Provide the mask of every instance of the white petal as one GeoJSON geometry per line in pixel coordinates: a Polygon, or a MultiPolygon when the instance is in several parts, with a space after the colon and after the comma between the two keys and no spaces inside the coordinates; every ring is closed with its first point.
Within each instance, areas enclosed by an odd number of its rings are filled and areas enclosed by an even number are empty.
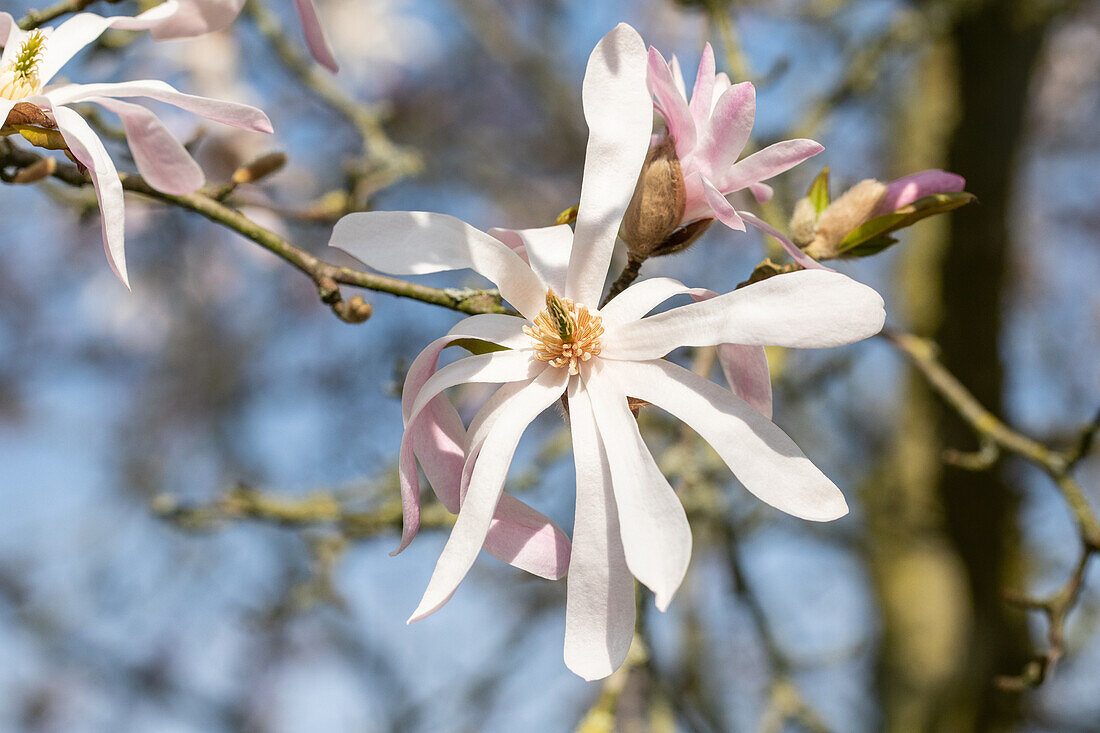
{"type": "Polygon", "coordinates": [[[347,215],[336,223],[329,245],[342,249],[376,270],[397,275],[426,274],[471,268],[498,286],[503,298],[532,321],[545,306],[545,288],[537,275],[513,250],[497,239],[453,217],[423,212],[360,212],[347,215]]]}
{"type": "Polygon", "coordinates": [[[546,368],[546,364],[534,358],[533,351],[505,350],[465,357],[442,368],[427,379],[413,401],[407,424],[412,424],[428,402],[448,388],[462,384],[475,383],[506,383],[532,379],[546,368]]]}
{"type": "Polygon", "coordinates": [[[845,515],[848,510],[843,496],[837,487],[815,467],[790,438],[777,426],[730,392],[682,367],[663,360],[609,364],[608,369],[627,393],[662,408],[686,423],[714,448],[745,487],[763,501],[793,516],[814,521],[830,521],[845,515]]]}
{"type": "Polygon", "coordinates": [[[52,111],[59,130],[74,156],[88,168],[100,204],[102,237],[109,264],[118,277],[129,287],[125,260],[124,243],[125,218],[123,189],[116,168],[99,138],[85,120],[73,110],[63,107],[53,107],[52,111]]]}
{"type": "Polygon", "coordinates": [[[566,297],[590,306],[597,305],[601,296],[618,230],[632,195],[649,146],[653,119],[653,106],[647,84],[647,52],[640,36],[628,25],[620,24],[599,42],[589,59],[583,87],[583,106],[589,133],[575,234],[575,244],[569,265],[566,297]]]}
{"type": "Polygon", "coordinates": [[[560,294],[565,292],[567,271],[573,240],[573,231],[567,224],[522,230],[491,229],[488,233],[505,243],[511,249],[519,254],[521,249],[525,258],[544,284],[560,294]]]}
{"type": "Polygon", "coordinates": [[[626,561],[633,575],[653,591],[658,609],[664,612],[681,583],[690,561],[692,541],[691,532],[683,506],[656,464],[641,436],[636,422],[627,405],[627,397],[607,362],[593,364],[585,389],[590,399],[609,464],[626,561]]]}
{"type": "Polygon", "coordinates": [[[645,360],[662,357],[679,346],[706,346],[727,343],[813,348],[839,346],[869,337],[881,330],[885,317],[882,297],[872,289],[836,272],[821,270],[803,270],[773,277],[706,301],[683,306],[621,326],[605,335],[602,357],[623,360],[645,360]]]}
{"type": "Polygon", "coordinates": [[[576,477],[576,503],[571,560],[568,574],[564,658],[568,668],[586,680],[600,679],[614,672],[625,660],[632,638],[635,624],[634,583],[626,563],[606,453],[597,430],[590,400],[577,380],[572,380],[569,392],[570,420],[576,477]]]}
{"type": "MultiPolygon", "coordinates": [[[[501,497],[486,537],[484,548],[488,553],[517,568],[544,578],[559,579],[565,575],[569,564],[570,544],[568,537],[555,523],[520,500],[505,493],[501,497]]],[[[466,432],[455,408],[443,395],[431,401],[425,411],[432,414],[419,421],[415,429],[422,432],[418,434],[416,455],[431,486],[448,511],[458,514],[460,503],[460,480],[465,460],[464,449],[466,432]]]]}
{"type": "Polygon", "coordinates": [[[657,277],[635,282],[600,310],[600,314],[606,332],[610,332],[617,326],[640,319],[661,303],[677,295],[694,293],[712,292],[687,287],[681,282],[671,278],[657,277]]]}
{"type": "Polygon", "coordinates": [[[45,92],[54,104],[67,104],[88,100],[95,97],[124,98],[144,97],[172,105],[202,117],[238,128],[267,133],[273,132],[270,120],[261,110],[248,105],[182,93],[163,81],[155,80],[142,80],[116,83],[73,84],[51,87],[45,92]]]}
{"type": "Polygon", "coordinates": [[[4,39],[4,52],[0,59],[0,64],[7,62],[10,56],[17,51],[16,44],[16,40],[22,32],[12,15],[6,12],[0,12],[0,39],[4,39]]]}
{"type": "Polygon", "coordinates": [[[483,448],[473,472],[469,489],[454,527],[441,555],[419,606],[410,618],[409,622],[421,619],[439,609],[451,596],[472,565],[483,544],[499,499],[511,460],[522,433],[536,417],[559,398],[563,391],[568,377],[567,370],[554,369],[545,371],[527,387],[513,403],[511,408],[496,421],[483,448]]]}
{"type": "Polygon", "coordinates": [[[513,349],[531,347],[530,338],[523,333],[522,328],[526,321],[517,317],[500,314],[479,314],[464,319],[457,324],[444,336],[435,340],[419,353],[407,372],[403,387],[402,400],[403,419],[407,423],[412,409],[413,401],[427,379],[435,372],[440,352],[455,341],[462,339],[477,339],[513,349]]]}
{"type": "Polygon", "coordinates": [[[112,19],[103,17],[90,13],[80,13],[71,17],[49,33],[44,55],[38,67],[40,82],[46,83],[78,52],[100,36],[112,24],[112,19]]]}
{"type": "Polygon", "coordinates": [[[172,135],[152,112],[139,105],[107,98],[96,98],[90,100],[117,114],[122,122],[129,146],[140,174],[153,188],[173,195],[184,195],[192,193],[204,184],[205,178],[202,170],[179,140],[172,135]]]}

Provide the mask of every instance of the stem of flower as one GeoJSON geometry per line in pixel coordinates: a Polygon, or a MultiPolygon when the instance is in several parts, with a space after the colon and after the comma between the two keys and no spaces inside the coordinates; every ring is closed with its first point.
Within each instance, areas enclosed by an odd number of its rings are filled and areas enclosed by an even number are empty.
{"type": "Polygon", "coordinates": [[[646,257],[629,252],[627,263],[622,272],[610,288],[607,295],[602,302],[600,306],[602,308],[615,297],[622,292],[633,283],[638,276],[642,265],[646,259],[646,257]]]}

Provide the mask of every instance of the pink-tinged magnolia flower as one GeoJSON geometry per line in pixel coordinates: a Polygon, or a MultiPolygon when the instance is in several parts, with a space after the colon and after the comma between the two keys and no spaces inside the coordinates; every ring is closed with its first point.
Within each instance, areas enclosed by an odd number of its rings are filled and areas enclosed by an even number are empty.
{"type": "MultiPolygon", "coordinates": [[[[749,82],[733,84],[725,73],[716,73],[713,50],[709,43],[705,46],[689,102],[680,66],[674,56],[670,65],[655,47],[649,50],[648,82],[655,101],[655,107],[665,121],[668,135],[674,142],[686,189],[686,202],[682,223],[687,224],[702,219],[716,218],[730,228],[744,232],[746,221],[760,228],[761,220],[747,212],[736,210],[725,197],[748,188],[759,202],[771,198],[772,189],[762,182],[786,171],[823,150],[823,146],[813,140],[797,139],[778,142],[742,159],[738,159],[749,140],[755,117],[755,87],[749,82]]],[[[784,244],[791,256],[807,268],[816,264],[797,249],[784,244]]]]}
{"type": "MultiPolygon", "coordinates": [[[[157,40],[189,38],[225,28],[236,19],[245,4],[245,0],[166,0],[165,2],[138,16],[131,22],[120,22],[116,27],[135,30],[148,29],[157,40]]],[[[338,65],[324,34],[313,0],[295,0],[309,50],[317,62],[334,73],[338,72],[338,65]]]]}
{"type": "Polygon", "coordinates": [[[471,268],[493,282],[521,316],[486,314],[464,319],[416,360],[416,379],[405,384],[405,433],[401,449],[400,470],[408,543],[419,522],[419,491],[415,462],[436,450],[424,436],[436,430],[446,388],[466,383],[501,384],[466,429],[459,516],[412,621],[428,616],[447,602],[473,563],[501,513],[503,484],[520,436],[538,415],[566,395],[576,468],[576,504],[567,591],[565,659],[570,669],[588,680],[607,676],[624,661],[635,621],[633,576],[654,591],[658,608],[665,610],[689,566],[692,538],[685,511],[645,445],[628,403],[628,396],[656,405],[688,423],[713,446],[748,491],[783,511],[812,521],[834,520],[848,511],[842,494],[777,426],[734,394],[663,358],[677,347],[732,343],[750,346],[827,347],[858,341],[879,331],[884,321],[883,301],[875,291],[838,273],[821,270],[795,272],[648,317],[654,307],[677,294],[709,295],[663,277],[637,282],[601,309],[599,304],[618,230],[638,178],[652,131],[652,104],[646,88],[646,51],[635,30],[621,24],[599,43],[590,57],[583,87],[583,105],[590,132],[575,230],[566,225],[517,231],[528,261],[502,241],[452,217],[422,212],[372,212],[351,214],[337,223],[331,242],[379,271],[407,275],[471,268]],[[505,349],[466,357],[435,371],[435,361],[442,346],[464,338],[494,343],[505,349]]]}
{"type": "Polygon", "coordinates": [[[0,12],[0,38],[5,39],[4,52],[0,60],[0,121],[7,120],[16,104],[27,103],[44,113],[44,123],[55,125],[72,155],[88,169],[101,208],[103,240],[108,261],[119,278],[129,286],[124,251],[124,192],[116,169],[97,133],[69,104],[94,103],[119,116],[138,170],[150,186],[166,193],[180,195],[191,193],[204,184],[203,172],[184,147],[148,109],[122,99],[140,97],[167,103],[212,120],[240,128],[271,133],[271,123],[263,112],[251,106],[184,94],[162,81],[150,80],[115,83],[46,85],[70,58],[119,20],[88,13],[76,14],[59,26],[26,32],[19,28],[10,14],[0,12]]]}

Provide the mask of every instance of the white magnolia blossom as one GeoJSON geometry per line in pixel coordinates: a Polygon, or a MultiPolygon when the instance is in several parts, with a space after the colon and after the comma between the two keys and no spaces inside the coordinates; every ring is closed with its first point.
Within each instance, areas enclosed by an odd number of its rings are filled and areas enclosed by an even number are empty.
{"type": "MultiPolygon", "coordinates": [[[[494,530],[520,542],[524,530],[501,513],[508,495],[501,492],[516,446],[525,429],[538,415],[566,395],[576,471],[576,507],[568,571],[565,656],[568,667],[587,680],[607,676],[624,661],[635,623],[633,575],[654,592],[658,609],[666,609],[687,570],[693,542],[685,510],[644,444],[627,396],[649,402],[686,422],[713,447],[747,489],[769,505],[800,518],[824,522],[845,515],[848,507],[839,489],[811,463],[783,431],[739,396],[663,358],[677,347],[729,344],[818,348],[851,343],[878,333],[884,321],[883,300],[874,290],[833,271],[813,270],[781,275],[741,289],[650,316],[649,312],[673,295],[698,293],[667,277],[636,282],[603,308],[598,308],[618,230],[644,160],[652,131],[652,106],[646,83],[647,53],[635,30],[621,24],[599,43],[590,57],[583,88],[584,111],[590,132],[575,230],[565,225],[519,231],[527,261],[502,241],[449,216],[419,212],[352,213],[337,224],[331,242],[374,268],[391,274],[412,275],[470,268],[489,279],[521,316],[486,314],[466,318],[422,353],[412,367],[403,398],[405,423],[400,469],[406,525],[402,546],[415,534],[419,519],[418,457],[426,468],[437,464],[430,435],[440,432],[441,413],[454,423],[444,389],[466,383],[502,384],[465,429],[462,480],[448,506],[460,507],[458,518],[412,621],[430,615],[448,601],[494,530]],[[505,349],[469,356],[435,371],[441,348],[460,339],[490,342],[505,349]]],[[[528,563],[557,549],[544,526],[538,539],[513,550],[529,552],[528,563]]],[[[547,554],[544,570],[553,568],[555,557],[547,554]]]]}
{"type": "Polygon", "coordinates": [[[22,31],[9,13],[0,12],[0,39],[4,39],[4,50],[0,60],[0,128],[19,103],[30,105],[45,116],[35,124],[56,127],[72,156],[88,169],[101,209],[103,239],[108,261],[119,278],[129,286],[124,249],[124,191],[113,162],[95,130],[69,105],[92,102],[119,116],[138,171],[150,186],[165,193],[180,195],[190,194],[204,184],[204,173],[185,148],[149,110],[124,99],[143,98],[167,103],[214,121],[249,130],[272,133],[271,123],[263,112],[251,106],[181,93],[163,81],[151,80],[88,84],[47,84],[73,56],[111,27],[140,28],[139,18],[103,17],[88,12],[74,15],[57,27],[22,31]]]}

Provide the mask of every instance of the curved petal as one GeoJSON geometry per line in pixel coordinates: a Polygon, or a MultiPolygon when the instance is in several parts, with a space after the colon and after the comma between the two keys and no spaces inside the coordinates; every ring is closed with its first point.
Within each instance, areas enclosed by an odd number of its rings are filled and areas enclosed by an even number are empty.
{"type": "Polygon", "coordinates": [[[745,225],[739,214],[712,182],[705,177],[699,176],[700,181],[706,201],[716,218],[728,227],[738,231],[745,231],[745,225]]]}
{"type": "Polygon", "coordinates": [[[717,346],[719,364],[732,392],[770,420],[773,413],[773,399],[769,365],[764,347],[748,345],[726,343],[717,346]]]}
{"type": "Polygon", "coordinates": [[[938,169],[929,169],[895,180],[888,185],[886,194],[875,213],[880,214],[888,213],[932,194],[964,191],[966,181],[962,176],[938,169]]]}
{"type": "Polygon", "coordinates": [[[568,370],[550,369],[542,372],[513,402],[510,409],[500,416],[491,429],[473,472],[469,489],[454,527],[441,555],[419,606],[409,619],[410,624],[438,610],[451,596],[472,565],[483,544],[499,499],[511,460],[522,433],[530,423],[562,394],[568,378],[568,370]]]}
{"type": "Polygon", "coordinates": [[[682,97],[686,100],[688,99],[684,76],[678,59],[676,55],[672,54],[669,59],[669,67],[672,77],[677,89],[682,97]]]}
{"type": "Polygon", "coordinates": [[[124,284],[129,288],[124,249],[125,218],[123,189],[116,168],[99,138],[85,120],[73,110],[63,107],[53,107],[52,111],[59,130],[74,156],[88,169],[100,205],[102,237],[108,261],[112,269],[124,284]]]}
{"type": "Polygon", "coordinates": [[[144,97],[172,105],[202,117],[238,128],[267,133],[273,132],[270,120],[261,110],[248,105],[181,93],[165,82],[157,80],[142,80],[116,83],[70,84],[49,88],[45,93],[54,104],[67,104],[89,100],[96,97],[119,98],[144,97]]]}
{"type": "Polygon", "coordinates": [[[639,281],[631,285],[601,309],[600,313],[606,333],[611,333],[617,326],[640,319],[661,303],[677,295],[688,294],[693,290],[676,279],[664,277],[656,277],[639,281]]]}
{"type": "Polygon", "coordinates": [[[476,339],[496,344],[511,349],[530,347],[530,340],[522,330],[525,320],[516,317],[500,314],[479,314],[464,319],[454,326],[446,335],[435,340],[422,350],[410,366],[404,381],[402,397],[402,409],[404,422],[408,423],[414,400],[428,378],[435,373],[439,355],[444,349],[455,341],[463,339],[476,339]]]}
{"type": "Polygon", "coordinates": [[[702,346],[732,343],[810,348],[839,346],[869,337],[881,330],[885,317],[882,298],[876,291],[839,273],[823,270],[803,270],[776,276],[706,301],[683,306],[624,325],[606,334],[601,358],[625,360],[647,360],[661,357],[680,346],[702,346]]]}
{"type": "Polygon", "coordinates": [[[605,361],[592,365],[585,385],[607,456],[626,562],[632,574],[654,592],[656,605],[661,612],[666,609],[683,579],[690,561],[692,541],[690,528],[683,506],[656,464],[641,436],[636,422],[628,407],[626,393],[605,361]]]}
{"type": "Polygon", "coordinates": [[[747,211],[737,211],[740,218],[778,241],[790,257],[805,269],[815,269],[832,270],[818,262],[808,255],[790,240],[776,229],[762,219],[747,211]]]}
{"type": "Polygon", "coordinates": [[[724,194],[729,194],[784,172],[824,150],[823,146],[813,140],[805,139],[795,139],[778,142],[750,155],[732,166],[721,175],[716,171],[717,185],[724,194]]]}
{"type": "Polygon", "coordinates": [[[663,360],[618,364],[608,365],[610,372],[626,392],[666,410],[690,426],[711,445],[747,489],[763,501],[793,516],[813,521],[830,521],[845,515],[849,509],[840,490],[811,463],[789,437],[776,425],[728,391],[682,367],[663,360]]]}
{"type": "Polygon", "coordinates": [[[537,275],[515,252],[499,240],[453,217],[425,212],[375,212],[350,213],[336,223],[329,245],[342,249],[374,269],[391,274],[404,275],[425,274],[471,268],[498,286],[503,298],[532,321],[545,306],[545,288],[537,275]]]}
{"type": "Polygon", "coordinates": [[[566,619],[564,658],[568,668],[586,680],[600,679],[614,672],[625,660],[633,636],[635,621],[635,604],[634,584],[625,557],[606,453],[596,425],[591,403],[579,380],[572,380],[569,391],[570,419],[576,478],[576,505],[573,529],[573,546],[567,582],[566,619]]]}
{"type": "Polygon", "coordinates": [[[751,82],[742,82],[727,89],[718,100],[711,115],[707,136],[701,147],[700,153],[713,175],[719,175],[734,164],[749,140],[755,117],[756,105],[755,89],[751,82]]]}
{"type": "Polygon", "coordinates": [[[332,51],[326,39],[315,7],[312,0],[295,0],[298,9],[307,43],[308,48],[316,61],[333,73],[337,73],[339,68],[332,51]]]}
{"type": "Polygon", "coordinates": [[[774,196],[774,189],[769,185],[761,183],[755,183],[747,186],[758,204],[768,203],[774,196]]]}
{"type": "Polygon", "coordinates": [[[650,46],[648,58],[648,82],[650,90],[656,101],[656,107],[664,119],[670,136],[674,139],[677,156],[683,158],[694,149],[696,142],[696,127],[685,98],[678,88],[668,64],[658,50],[650,46]]]}
{"type": "MultiPolygon", "coordinates": [[[[570,541],[563,531],[551,520],[522,501],[504,493],[498,505],[485,540],[484,550],[519,569],[547,579],[556,580],[564,576],[569,565],[570,541]]],[[[415,430],[420,431],[414,440],[416,455],[431,486],[449,512],[458,513],[460,505],[459,483],[465,461],[464,448],[466,433],[455,407],[441,395],[430,402],[426,410],[432,413],[431,418],[418,421],[415,430]]]]}
{"type": "Polygon", "coordinates": [[[698,128],[703,130],[709,117],[713,98],[713,89],[715,81],[715,61],[712,45],[708,42],[704,47],[692,93],[689,108],[698,128]]]}
{"type": "Polygon", "coordinates": [[[172,135],[152,112],[136,104],[105,98],[94,98],[90,100],[118,115],[123,125],[129,147],[140,174],[153,188],[173,195],[184,195],[192,193],[201,187],[205,181],[204,173],[180,141],[172,135]]]}
{"type": "Polygon", "coordinates": [[[566,285],[566,277],[573,240],[573,230],[567,224],[520,230],[502,229],[498,228],[490,229],[488,233],[504,243],[511,249],[526,260],[544,284],[559,293],[564,293],[566,285]]]}
{"type": "Polygon", "coordinates": [[[589,59],[583,86],[583,106],[589,133],[574,241],[569,266],[565,296],[579,303],[596,306],[602,292],[618,230],[632,195],[648,149],[652,130],[653,106],[646,82],[647,53],[640,36],[628,25],[620,24],[598,43],[589,59]]]}

